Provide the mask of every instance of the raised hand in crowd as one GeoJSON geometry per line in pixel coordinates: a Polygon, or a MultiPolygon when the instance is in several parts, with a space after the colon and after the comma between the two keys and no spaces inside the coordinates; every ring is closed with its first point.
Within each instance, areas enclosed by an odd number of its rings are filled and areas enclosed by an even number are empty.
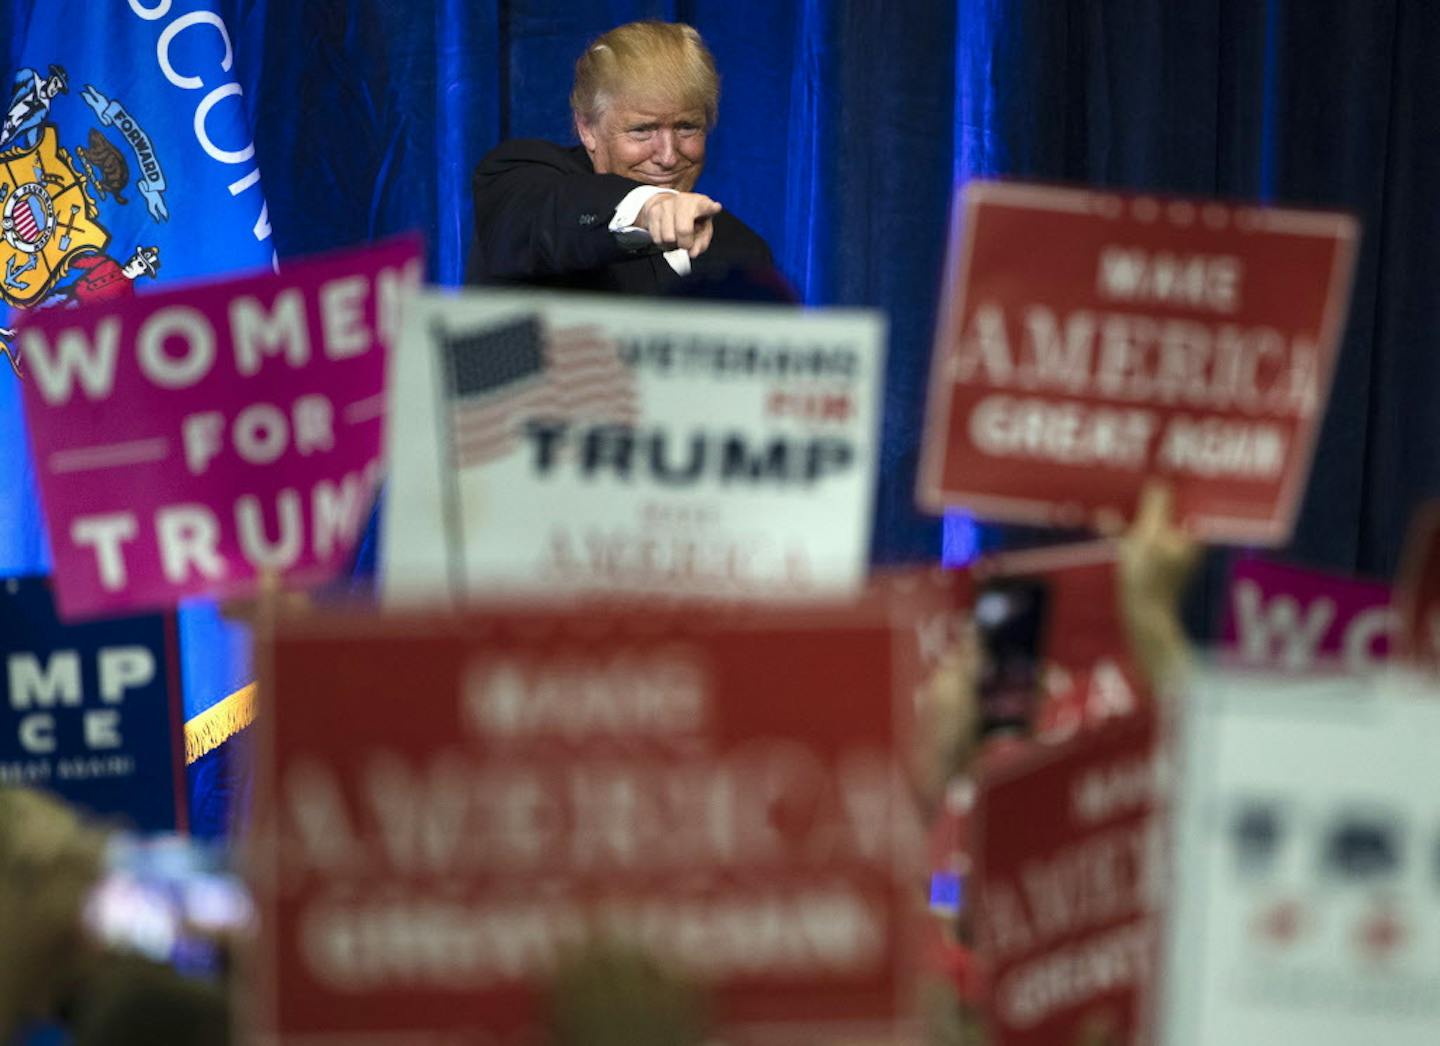
{"type": "Polygon", "coordinates": [[[979,708],[976,689],[980,671],[982,655],[974,625],[967,624],[957,639],[944,654],[917,694],[916,709],[916,744],[913,755],[915,787],[927,816],[933,814],[940,804],[947,784],[970,765],[979,744],[979,708]]]}
{"type": "Polygon", "coordinates": [[[1142,492],[1136,517],[1118,540],[1118,593],[1121,613],[1132,652],[1158,696],[1174,688],[1184,674],[1190,659],[1190,646],[1180,621],[1180,601],[1203,547],[1175,523],[1172,491],[1169,485],[1153,480],[1142,492]]]}

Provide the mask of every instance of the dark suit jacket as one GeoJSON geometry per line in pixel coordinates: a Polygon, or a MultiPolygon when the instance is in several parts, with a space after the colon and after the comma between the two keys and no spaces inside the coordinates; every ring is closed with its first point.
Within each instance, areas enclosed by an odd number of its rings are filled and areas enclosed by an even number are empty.
{"type": "Polygon", "coordinates": [[[632,251],[621,247],[607,227],[619,202],[640,184],[615,174],[596,174],[583,147],[566,148],[539,140],[514,140],[500,144],[481,161],[474,174],[475,234],[467,269],[467,283],[515,283],[652,295],[680,290],[684,284],[718,280],[737,269],[773,269],[773,257],[763,239],[726,210],[715,216],[714,238],[705,253],[692,260],[692,274],[682,279],[655,249],[632,251]]]}

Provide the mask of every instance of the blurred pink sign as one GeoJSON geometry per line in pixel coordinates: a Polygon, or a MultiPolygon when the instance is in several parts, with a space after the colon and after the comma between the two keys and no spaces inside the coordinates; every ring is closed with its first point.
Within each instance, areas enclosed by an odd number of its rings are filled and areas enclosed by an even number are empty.
{"type": "Polygon", "coordinates": [[[66,619],[167,606],[188,595],[231,596],[251,591],[263,571],[291,585],[314,584],[334,576],[350,555],[379,477],[387,354],[394,342],[400,296],[420,277],[419,243],[407,239],[287,265],[285,271],[142,296],[110,306],[26,313],[18,338],[25,374],[25,405],[52,547],[59,609],[66,619]]]}
{"type": "Polygon", "coordinates": [[[1399,620],[1391,607],[1391,587],[1381,582],[1287,565],[1258,558],[1238,559],[1232,568],[1221,643],[1230,656],[1245,664],[1305,671],[1319,664],[1338,663],[1351,670],[1363,670],[1388,657],[1399,620]]]}

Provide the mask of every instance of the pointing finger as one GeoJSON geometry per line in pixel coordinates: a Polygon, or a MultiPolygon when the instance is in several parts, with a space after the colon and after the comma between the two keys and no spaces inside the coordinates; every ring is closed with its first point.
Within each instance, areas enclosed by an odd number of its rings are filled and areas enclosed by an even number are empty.
{"type": "Polygon", "coordinates": [[[675,242],[678,247],[689,249],[693,244],[695,239],[696,223],[693,209],[683,206],[677,209],[675,221],[675,242]]]}
{"type": "Polygon", "coordinates": [[[696,224],[696,230],[693,244],[689,249],[690,258],[697,258],[707,250],[713,237],[714,224],[706,218],[702,218],[696,224]]]}

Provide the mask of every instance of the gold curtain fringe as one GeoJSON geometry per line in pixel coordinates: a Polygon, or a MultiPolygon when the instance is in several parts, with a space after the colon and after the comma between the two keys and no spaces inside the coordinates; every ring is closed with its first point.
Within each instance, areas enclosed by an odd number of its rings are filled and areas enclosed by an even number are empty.
{"type": "Polygon", "coordinates": [[[186,764],[192,764],[253,723],[256,711],[256,685],[251,683],[231,694],[184,724],[186,764]]]}

